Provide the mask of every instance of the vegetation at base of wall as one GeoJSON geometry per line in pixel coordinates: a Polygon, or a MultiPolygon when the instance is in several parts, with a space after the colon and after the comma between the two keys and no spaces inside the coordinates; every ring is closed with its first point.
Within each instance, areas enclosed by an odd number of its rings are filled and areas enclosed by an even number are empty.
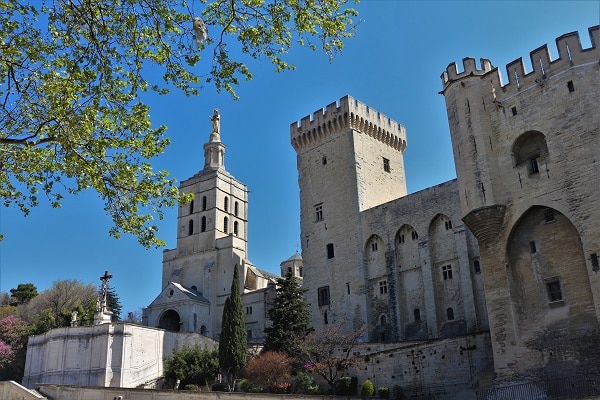
{"type": "Polygon", "coordinates": [[[299,371],[296,375],[292,377],[292,393],[300,394],[315,395],[321,394],[322,392],[321,388],[314,381],[313,377],[305,371],[299,371]]]}
{"type": "Polygon", "coordinates": [[[287,393],[291,387],[292,365],[292,359],[284,352],[267,351],[256,357],[251,359],[246,366],[243,372],[244,376],[256,386],[266,391],[273,393],[287,393]]]}
{"type": "Polygon", "coordinates": [[[200,391],[200,386],[199,386],[195,384],[186,384],[183,388],[182,390],[189,391],[200,391]]]}
{"type": "Polygon", "coordinates": [[[361,395],[362,397],[369,396],[373,396],[375,391],[373,383],[368,378],[363,384],[361,390],[361,395]]]}
{"type": "Polygon", "coordinates": [[[387,387],[379,387],[378,390],[378,394],[380,398],[385,398],[385,399],[389,398],[389,388],[387,387]]]}
{"type": "Polygon", "coordinates": [[[401,386],[397,385],[396,384],[393,388],[392,393],[392,399],[395,400],[406,400],[406,397],[403,390],[401,386]]]}
{"type": "Polygon", "coordinates": [[[166,358],[164,364],[165,378],[174,381],[180,380],[179,386],[187,390],[193,390],[185,388],[191,384],[197,387],[209,385],[214,382],[219,372],[218,355],[216,350],[209,350],[196,345],[192,347],[184,345],[181,349],[175,349],[172,355],[166,358]]]}
{"type": "Polygon", "coordinates": [[[211,391],[220,392],[229,392],[230,390],[230,388],[228,384],[224,382],[218,382],[220,383],[216,383],[211,386],[211,391]]]}
{"type": "Polygon", "coordinates": [[[262,393],[263,389],[255,385],[254,383],[247,379],[242,379],[240,382],[240,390],[245,393],[262,393]]]}
{"type": "Polygon", "coordinates": [[[345,396],[356,396],[358,389],[358,379],[355,377],[351,377],[347,376],[339,379],[337,383],[337,394],[345,396]]]}

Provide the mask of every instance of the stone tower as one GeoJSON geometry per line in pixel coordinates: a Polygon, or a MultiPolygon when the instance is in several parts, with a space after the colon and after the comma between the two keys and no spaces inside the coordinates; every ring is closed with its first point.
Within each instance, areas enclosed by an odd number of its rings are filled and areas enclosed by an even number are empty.
{"type": "MultiPolygon", "coordinates": [[[[216,338],[220,330],[223,304],[229,294],[234,268],[240,268],[241,292],[244,293],[247,268],[253,268],[247,259],[247,228],[248,188],[226,171],[224,163],[225,146],[220,139],[220,117],[216,109],[212,119],[212,131],[208,142],[204,144],[204,169],[180,184],[180,193],[193,194],[193,200],[188,204],[181,204],[178,210],[177,227],[177,247],[163,252],[162,292],[152,304],[144,310],[144,324],[170,330],[198,332],[216,338]]],[[[262,280],[253,279],[252,289],[261,289],[262,280]]]]}
{"type": "Polygon", "coordinates": [[[367,301],[364,266],[357,264],[356,260],[363,260],[365,238],[361,237],[360,212],[405,195],[406,189],[403,155],[406,145],[405,128],[393,120],[350,97],[346,96],[296,123],[291,124],[291,142],[297,154],[300,194],[300,217],[302,258],[305,270],[303,286],[309,290],[306,295],[311,306],[312,326],[346,323],[349,330],[359,328],[368,322],[367,301]],[[336,301],[344,294],[346,301],[336,301]]]}
{"type": "Polygon", "coordinates": [[[583,50],[577,33],[566,34],[556,40],[559,57],[553,61],[546,44],[530,53],[533,71],[527,73],[521,58],[507,65],[508,84],[503,85],[499,72],[488,60],[482,59],[480,69],[472,58],[463,59],[464,72],[458,72],[456,64],[450,64],[442,76],[457,174],[463,220],[477,238],[480,250],[496,372],[500,379],[518,376],[541,376],[552,377],[598,371],[600,363],[600,346],[597,339],[600,332],[600,269],[598,259],[600,252],[600,152],[600,115],[599,111],[600,71],[599,26],[589,29],[592,47],[583,50]]]}

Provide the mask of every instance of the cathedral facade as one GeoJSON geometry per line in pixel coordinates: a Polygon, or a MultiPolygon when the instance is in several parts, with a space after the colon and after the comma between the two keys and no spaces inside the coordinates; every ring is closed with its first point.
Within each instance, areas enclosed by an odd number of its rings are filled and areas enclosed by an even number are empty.
{"type": "MultiPolygon", "coordinates": [[[[143,325],[161,328],[171,331],[195,332],[217,340],[221,331],[223,306],[230,292],[234,268],[238,268],[245,319],[249,343],[263,341],[267,308],[275,294],[276,275],[260,270],[249,261],[247,256],[248,188],[225,170],[224,159],[226,146],[220,140],[219,114],[216,110],[212,119],[213,130],[204,146],[205,165],[203,169],[190,178],[181,182],[180,193],[193,195],[191,203],[179,205],[177,224],[177,247],[163,252],[162,290],[153,302],[143,310],[143,325]]],[[[282,263],[282,268],[301,268],[301,261],[291,259],[282,263]]]]}
{"type": "Polygon", "coordinates": [[[364,341],[379,342],[445,338],[470,333],[490,331],[495,371],[499,378],[572,375],[598,371],[600,363],[599,325],[600,317],[600,114],[598,110],[600,87],[599,26],[589,29],[592,47],[584,50],[576,32],[557,38],[559,57],[553,61],[546,45],[531,52],[533,71],[527,73],[520,58],[507,66],[508,83],[503,84],[499,70],[484,58],[479,69],[472,58],[464,58],[462,73],[453,62],[441,76],[458,178],[410,195],[406,193],[403,154],[407,144],[405,127],[348,95],[291,125],[291,143],[296,151],[300,192],[301,245],[305,271],[304,282],[314,327],[343,323],[348,332],[365,327],[364,341]]]}

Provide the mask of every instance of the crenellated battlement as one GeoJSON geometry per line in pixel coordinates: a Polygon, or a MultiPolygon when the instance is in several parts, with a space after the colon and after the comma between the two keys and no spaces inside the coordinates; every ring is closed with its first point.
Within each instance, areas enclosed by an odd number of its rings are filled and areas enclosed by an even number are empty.
{"type": "Polygon", "coordinates": [[[331,135],[345,132],[349,128],[367,134],[399,151],[404,151],[406,147],[406,134],[404,126],[348,95],[335,102],[331,103],[324,108],[320,109],[296,122],[292,123],[290,127],[291,137],[291,143],[295,150],[298,151],[321,142],[326,138],[331,135]]]}
{"type": "Polygon", "coordinates": [[[508,83],[504,86],[498,68],[493,67],[489,59],[481,58],[481,68],[476,67],[475,58],[469,57],[463,59],[463,72],[459,72],[456,62],[451,63],[442,74],[443,93],[453,83],[467,77],[492,74],[492,80],[505,91],[516,91],[534,84],[538,84],[548,78],[574,66],[600,61],[600,49],[597,45],[600,41],[600,25],[587,29],[592,43],[590,48],[583,49],[578,32],[568,33],[557,38],[556,43],[559,57],[553,61],[547,43],[529,53],[533,71],[527,72],[521,57],[506,65],[508,83]]]}

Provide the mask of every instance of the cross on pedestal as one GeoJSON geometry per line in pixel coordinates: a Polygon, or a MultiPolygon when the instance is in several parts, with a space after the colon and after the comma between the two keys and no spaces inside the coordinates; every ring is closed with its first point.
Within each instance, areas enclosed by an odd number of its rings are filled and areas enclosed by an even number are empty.
{"type": "Polygon", "coordinates": [[[99,278],[102,282],[102,307],[103,311],[107,302],[108,284],[109,279],[113,277],[113,276],[108,274],[108,270],[107,272],[106,270],[104,275],[99,278]]]}

